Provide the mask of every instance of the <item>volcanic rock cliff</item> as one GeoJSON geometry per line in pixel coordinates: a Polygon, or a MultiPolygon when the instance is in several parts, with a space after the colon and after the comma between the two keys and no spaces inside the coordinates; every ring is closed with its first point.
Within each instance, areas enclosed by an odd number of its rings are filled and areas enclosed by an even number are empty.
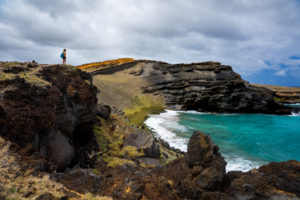
{"type": "MultiPolygon", "coordinates": [[[[119,64],[112,63],[111,65],[102,66],[92,65],[87,68],[81,67],[91,73],[97,80],[97,75],[102,76],[119,73],[123,72],[140,78],[144,80],[144,84],[139,85],[144,93],[162,96],[167,107],[171,108],[187,110],[195,110],[209,112],[224,112],[247,113],[269,113],[286,114],[291,113],[289,109],[282,106],[274,101],[274,92],[268,89],[261,87],[256,87],[251,85],[242,79],[239,74],[235,73],[230,66],[222,65],[217,62],[209,62],[186,64],[170,64],[161,62],[142,60],[137,60],[119,64]]],[[[98,81],[94,81],[96,86],[98,81]]]]}
{"type": "Polygon", "coordinates": [[[90,76],[87,73],[81,72],[72,67],[38,65],[34,63],[1,63],[0,97],[0,121],[1,125],[0,130],[0,135],[15,144],[17,148],[24,148],[38,152],[40,158],[45,158],[48,162],[41,162],[48,166],[42,166],[52,170],[56,170],[64,169],[73,164],[86,157],[82,152],[88,153],[93,150],[97,150],[92,130],[96,115],[97,100],[96,96],[97,90],[88,80],[90,76]]]}

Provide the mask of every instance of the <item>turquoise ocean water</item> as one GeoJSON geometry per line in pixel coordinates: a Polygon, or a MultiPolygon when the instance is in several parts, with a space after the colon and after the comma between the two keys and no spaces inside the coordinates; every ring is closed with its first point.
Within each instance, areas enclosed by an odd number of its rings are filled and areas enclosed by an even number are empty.
{"type": "Polygon", "coordinates": [[[170,145],[185,151],[188,140],[194,130],[199,130],[211,136],[215,144],[219,145],[222,154],[227,162],[227,171],[236,170],[246,171],[258,167],[271,161],[284,161],[292,159],[300,161],[300,118],[299,114],[294,114],[290,116],[267,115],[261,114],[221,114],[199,113],[194,111],[182,112],[168,110],[158,115],[151,115],[145,123],[160,137],[170,143],[170,145]]]}

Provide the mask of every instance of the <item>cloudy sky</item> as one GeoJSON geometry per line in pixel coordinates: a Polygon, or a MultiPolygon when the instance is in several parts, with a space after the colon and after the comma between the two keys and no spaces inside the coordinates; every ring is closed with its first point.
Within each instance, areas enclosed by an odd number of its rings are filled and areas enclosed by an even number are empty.
{"type": "Polygon", "coordinates": [[[61,63],[60,54],[63,48],[67,48],[67,62],[74,65],[123,57],[130,57],[138,59],[149,59],[165,61],[171,63],[180,63],[199,62],[211,60],[233,66],[234,70],[241,74],[243,78],[251,82],[293,86],[300,86],[300,0],[170,0],[50,0],[0,0],[0,61],[28,61],[35,60],[40,63],[61,63]]]}

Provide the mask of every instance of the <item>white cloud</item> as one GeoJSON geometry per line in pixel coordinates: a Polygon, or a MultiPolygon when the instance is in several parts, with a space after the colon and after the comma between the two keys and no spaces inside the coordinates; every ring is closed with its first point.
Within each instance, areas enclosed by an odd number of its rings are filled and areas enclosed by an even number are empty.
{"type": "Polygon", "coordinates": [[[282,69],[278,71],[274,74],[277,76],[286,76],[287,74],[287,70],[286,69],[282,69]]]}
{"type": "MultiPolygon", "coordinates": [[[[122,57],[129,57],[167,61],[171,63],[193,62],[211,60],[219,61],[224,64],[231,65],[242,75],[251,74],[260,70],[273,68],[277,71],[277,75],[288,75],[291,70],[282,69],[278,64],[285,63],[292,67],[297,67],[296,61],[288,60],[291,55],[300,55],[300,25],[299,0],[269,0],[259,1],[245,0],[241,1],[235,0],[224,1],[220,0],[167,0],[163,1],[155,0],[142,1],[138,0],[101,0],[97,1],[87,0],[1,0],[0,5],[0,59],[29,61],[33,59],[43,63],[60,63],[59,53],[64,48],[68,49],[68,61],[72,64],[78,64],[122,57]],[[267,65],[264,61],[269,61],[273,66],[267,65]]],[[[297,68],[292,69],[297,72],[297,68]]]]}

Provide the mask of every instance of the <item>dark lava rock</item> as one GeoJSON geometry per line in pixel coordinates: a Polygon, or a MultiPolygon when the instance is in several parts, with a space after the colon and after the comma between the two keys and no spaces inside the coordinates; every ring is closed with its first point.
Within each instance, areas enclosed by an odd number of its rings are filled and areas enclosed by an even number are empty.
{"type": "Polygon", "coordinates": [[[169,164],[167,168],[170,174],[172,174],[172,178],[176,180],[178,192],[180,197],[187,197],[193,199],[197,198],[201,198],[203,191],[218,191],[222,188],[222,184],[225,173],[225,169],[226,163],[223,157],[219,153],[215,151],[214,144],[209,136],[197,131],[195,131],[189,141],[188,146],[188,150],[185,157],[169,164]]]}
{"type": "Polygon", "coordinates": [[[101,190],[102,182],[102,178],[101,177],[96,175],[91,169],[76,169],[64,174],[62,173],[55,174],[51,176],[52,179],[61,183],[65,185],[70,189],[78,192],[83,194],[87,192],[88,191],[92,193],[99,193],[101,190]]]}
{"type": "Polygon", "coordinates": [[[106,105],[98,105],[97,110],[97,115],[106,120],[108,119],[111,113],[111,109],[110,106],[106,105]]]}
{"type": "Polygon", "coordinates": [[[40,77],[41,81],[48,82],[48,84],[40,86],[18,77],[11,79],[0,81],[0,125],[0,135],[6,139],[22,148],[15,147],[16,150],[31,146],[34,151],[39,153],[41,159],[35,162],[46,162],[49,170],[62,170],[84,158],[79,153],[79,148],[85,148],[87,154],[92,151],[97,149],[93,133],[93,125],[96,114],[96,110],[97,100],[96,96],[97,90],[94,86],[85,81],[88,74],[72,68],[58,65],[35,68],[25,68],[26,70],[36,70],[37,77],[40,77]]]}
{"type": "Polygon", "coordinates": [[[275,186],[276,187],[291,193],[296,194],[299,198],[300,196],[300,165],[299,161],[291,160],[287,162],[282,162],[278,163],[274,162],[270,163],[259,168],[258,171],[262,173],[270,179],[271,179],[275,180],[273,182],[275,186]]]}

